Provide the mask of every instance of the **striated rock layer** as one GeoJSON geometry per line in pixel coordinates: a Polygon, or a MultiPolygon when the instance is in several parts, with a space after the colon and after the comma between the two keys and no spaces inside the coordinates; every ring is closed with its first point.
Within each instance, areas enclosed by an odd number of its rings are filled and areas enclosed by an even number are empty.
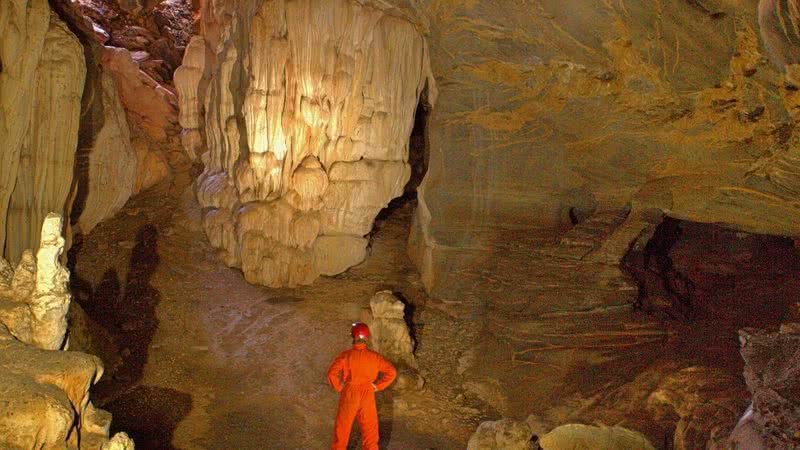
{"type": "Polygon", "coordinates": [[[24,249],[38,247],[38,227],[49,211],[64,211],[71,188],[76,149],[83,88],[86,70],[82,45],[61,20],[51,12],[47,0],[22,0],[0,2],[0,59],[2,66],[0,73],[0,140],[4,147],[0,160],[0,244],[4,249],[4,255],[12,261],[18,261],[24,249]]]}
{"type": "Polygon", "coordinates": [[[88,155],[88,164],[86,176],[87,181],[85,203],[74,207],[82,207],[79,217],[79,224],[82,232],[87,233],[102,220],[111,216],[121,209],[134,192],[137,178],[138,166],[137,158],[130,140],[130,132],[125,112],[119,99],[113,78],[107,72],[102,72],[100,81],[102,109],[105,116],[102,127],[98,131],[88,155]]]}
{"type": "Polygon", "coordinates": [[[442,0],[424,0],[417,6],[430,22],[431,69],[440,87],[439,99],[430,116],[426,132],[430,156],[428,173],[419,190],[419,206],[409,248],[431,293],[455,295],[470,288],[454,275],[462,267],[480,264],[482,254],[509,230],[569,226],[594,211],[614,209],[630,203],[634,208],[654,208],[676,218],[763,234],[798,235],[800,227],[796,210],[800,193],[800,155],[797,143],[797,47],[797,2],[732,0],[653,3],[639,0],[621,2],[528,0],[455,2],[442,0]]]}
{"type": "Polygon", "coordinates": [[[206,169],[197,181],[197,197],[205,209],[203,223],[209,239],[229,265],[241,268],[248,281],[271,286],[291,286],[311,283],[320,275],[335,275],[363,260],[373,220],[392,198],[401,195],[410,175],[408,144],[418,99],[429,79],[425,39],[412,22],[368,2],[345,0],[318,2],[308,0],[244,2],[209,2],[203,11],[203,37],[193,38],[174,80],[179,93],[184,146],[190,155],[200,154],[206,169]]]}
{"type": "Polygon", "coordinates": [[[133,450],[133,442],[122,433],[108,441],[111,414],[95,408],[89,400],[89,388],[102,377],[103,367],[99,359],[91,355],[68,351],[66,314],[70,303],[67,270],[58,262],[66,244],[62,236],[63,220],[58,214],[50,214],[44,219],[40,239],[41,244],[35,256],[28,250],[24,251],[18,268],[13,269],[7,261],[0,257],[0,447],[19,449],[59,448],[104,450],[119,449],[133,450]]]}

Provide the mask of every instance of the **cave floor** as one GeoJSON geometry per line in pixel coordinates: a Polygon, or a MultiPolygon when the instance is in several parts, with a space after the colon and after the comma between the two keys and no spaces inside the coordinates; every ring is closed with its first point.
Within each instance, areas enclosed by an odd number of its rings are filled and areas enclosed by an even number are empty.
{"type": "MultiPolygon", "coordinates": [[[[407,205],[377,223],[368,261],[335,278],[322,278],[312,286],[290,289],[272,289],[247,285],[240,272],[222,265],[200,227],[200,212],[190,192],[180,195],[163,186],[133,199],[121,212],[77,242],[72,254],[75,262],[73,278],[78,302],[100,327],[110,332],[125,362],[97,385],[93,397],[98,405],[114,413],[113,429],[128,431],[141,449],[317,449],[328,448],[338,396],[326,385],[325,370],[336,354],[349,346],[349,326],[376,291],[390,289],[418,306],[427,303],[421,283],[404,250],[413,206],[407,205]]],[[[421,392],[387,392],[379,396],[382,442],[389,449],[464,448],[469,435],[484,417],[468,399],[455,400],[452,390],[434,388],[445,371],[440,364],[432,364],[433,371],[422,371],[432,387],[421,392]]],[[[458,327],[452,326],[447,315],[432,309],[425,313],[417,310],[417,335],[460,345],[458,327]]],[[[438,358],[436,352],[455,353],[457,349],[436,346],[434,353],[419,347],[422,360],[438,358]]]]}
{"type": "MultiPolygon", "coordinates": [[[[486,260],[458,276],[477,287],[458,299],[429,299],[405,251],[413,204],[406,204],[377,221],[367,261],[339,276],[319,279],[314,285],[292,289],[272,289],[247,285],[240,272],[222,265],[202,232],[198,207],[190,190],[161,186],[134,199],[117,215],[75,243],[72,253],[75,297],[95,324],[112,335],[116,349],[105,355],[97,341],[90,349],[109,362],[122,355],[123,364],[112,368],[94,390],[95,403],[114,414],[113,429],[128,431],[142,449],[322,449],[328,447],[337,397],[324,381],[327,365],[349,342],[349,323],[358,317],[375,291],[390,289],[413,304],[417,354],[426,386],[421,392],[388,391],[379,397],[383,449],[461,449],[479,422],[506,416],[522,419],[532,412],[545,428],[568,422],[618,424],[642,431],[660,448],[669,446],[679,418],[674,410],[709,410],[691,423],[699,429],[734,420],[747,403],[735,333],[737,327],[778,324],[786,302],[778,298],[773,305],[762,292],[760,306],[721,309],[723,315],[698,320],[690,326],[664,323],[619,305],[632,294],[617,272],[579,264],[533,248],[553,247],[554,236],[517,233],[500,236],[486,260]],[[570,299],[568,314],[546,308],[570,299]]],[[[737,286],[719,292],[720,301],[737,302],[737,286]]],[[[759,287],[758,277],[742,281],[751,294],[759,287]]],[[[800,289],[795,282],[780,297],[792,298],[800,289]]],[[[784,278],[768,282],[781,286],[784,278]]]]}

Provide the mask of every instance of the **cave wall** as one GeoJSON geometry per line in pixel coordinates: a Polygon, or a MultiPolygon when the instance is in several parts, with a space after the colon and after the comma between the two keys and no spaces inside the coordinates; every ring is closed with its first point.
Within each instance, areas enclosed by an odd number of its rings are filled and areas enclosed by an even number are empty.
{"type": "Polygon", "coordinates": [[[81,231],[87,233],[102,220],[111,216],[121,209],[136,189],[139,164],[130,139],[130,131],[124,109],[119,98],[113,77],[106,72],[102,72],[100,78],[99,95],[105,118],[88,153],[86,172],[85,200],[78,218],[81,231]]]}
{"type": "Polygon", "coordinates": [[[441,92],[428,121],[429,171],[419,191],[419,203],[409,247],[429,290],[441,292],[460,265],[474,264],[482,250],[509,229],[554,228],[565,225],[570,207],[586,211],[615,209],[630,204],[633,210],[655,208],[673,217],[758,233],[796,235],[800,230],[797,209],[800,184],[796,124],[798,94],[793,56],[797,40],[797,2],[750,1],[720,0],[661,2],[637,1],[470,1],[425,0],[418,7],[430,22],[431,68],[441,92]]]}
{"type": "Polygon", "coordinates": [[[584,216],[598,210],[659,210],[673,217],[757,233],[796,235],[800,227],[795,211],[799,192],[796,117],[800,73],[796,68],[799,8],[796,1],[716,0],[665,2],[439,0],[318,2],[305,1],[211,0],[201,3],[200,36],[193,39],[175,78],[181,102],[182,141],[190,157],[203,158],[206,171],[198,181],[198,197],[206,209],[205,228],[229,265],[242,267],[249,280],[271,285],[306,283],[321,273],[336,273],[359,261],[375,211],[395,195],[407,176],[407,140],[414,105],[427,82],[431,109],[426,128],[428,172],[419,190],[419,204],[408,248],[430,290],[451,284],[446,274],[480,260],[478,255],[508,230],[569,227],[571,210],[584,216]],[[303,163],[303,174],[319,176],[314,190],[324,206],[312,206],[313,198],[297,203],[294,174],[303,163]],[[353,176],[332,180],[334,165],[374,181],[356,188],[353,176]],[[334,265],[322,243],[340,256],[334,265]],[[353,163],[362,156],[379,164],[353,163]]]}
{"type": "Polygon", "coordinates": [[[48,212],[56,211],[69,217],[66,232],[68,244],[75,232],[88,233],[96,224],[117,212],[131,196],[164,180],[172,173],[186,168],[187,159],[181,149],[175,95],[142,72],[127,50],[102,46],[88,21],[72,3],[58,0],[50,4],[45,0],[15,0],[0,4],[0,129],[3,150],[0,162],[0,254],[13,262],[18,261],[24,249],[37,247],[39,236],[37,226],[48,212]]]}
{"type": "Polygon", "coordinates": [[[4,147],[0,161],[0,242],[3,246],[3,255],[16,262],[24,249],[38,247],[38,226],[49,211],[64,211],[71,187],[83,88],[86,70],[82,45],[61,20],[52,13],[46,0],[18,0],[0,3],[0,59],[2,66],[0,73],[0,140],[4,147]]]}
{"type": "Polygon", "coordinates": [[[364,260],[373,218],[395,197],[401,195],[410,175],[408,145],[419,95],[430,80],[425,39],[415,23],[399,11],[376,2],[338,1],[243,1],[210,1],[202,6],[201,37],[193,38],[175,78],[180,97],[184,144],[190,156],[200,155],[206,171],[197,179],[197,195],[204,212],[203,224],[209,239],[229,265],[242,268],[247,281],[273,286],[308,284],[321,275],[335,275],[364,260]]]}

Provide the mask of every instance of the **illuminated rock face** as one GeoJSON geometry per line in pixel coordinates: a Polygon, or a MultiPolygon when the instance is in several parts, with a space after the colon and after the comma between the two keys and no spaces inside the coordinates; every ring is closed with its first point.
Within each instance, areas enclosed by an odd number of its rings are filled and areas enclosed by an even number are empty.
{"type": "Polygon", "coordinates": [[[0,258],[0,406],[0,448],[28,449],[51,448],[133,449],[133,443],[123,432],[108,440],[111,415],[94,407],[89,398],[89,389],[103,375],[103,365],[97,357],[77,352],[66,351],[67,313],[71,298],[68,285],[69,273],[58,261],[64,250],[63,220],[60,215],[51,213],[46,216],[42,225],[40,239],[41,244],[35,256],[28,249],[23,254],[20,263],[15,270],[5,259],[0,258]]]}
{"type": "Polygon", "coordinates": [[[82,96],[86,70],[82,47],[78,40],[56,16],[52,15],[47,0],[22,0],[0,2],[0,59],[2,66],[0,73],[0,140],[4,149],[0,154],[0,243],[8,260],[18,261],[24,249],[38,246],[39,227],[48,211],[64,211],[72,183],[82,96]]]}
{"type": "Polygon", "coordinates": [[[202,158],[206,171],[197,179],[198,199],[205,210],[204,227],[213,245],[220,248],[227,264],[241,268],[249,281],[270,286],[290,286],[312,283],[320,274],[333,275],[363,261],[374,216],[395,197],[401,195],[410,175],[408,143],[418,98],[429,80],[426,41],[410,21],[354,1],[264,1],[249,21],[238,19],[248,11],[248,2],[237,4],[237,16],[224,18],[224,3],[207,5],[205,12],[205,39],[196,36],[188,47],[183,65],[175,75],[180,101],[184,141],[188,153],[195,156],[206,145],[202,158]]]}

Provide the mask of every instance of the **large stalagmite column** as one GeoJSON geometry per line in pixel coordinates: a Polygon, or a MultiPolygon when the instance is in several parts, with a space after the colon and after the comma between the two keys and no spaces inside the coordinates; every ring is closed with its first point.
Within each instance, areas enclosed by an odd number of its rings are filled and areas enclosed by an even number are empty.
{"type": "MultiPolygon", "coordinates": [[[[202,38],[194,38],[176,75],[186,149],[192,155],[203,145],[199,130],[203,129],[206,145],[202,158],[206,170],[198,179],[198,198],[204,209],[204,226],[211,243],[220,249],[228,265],[241,267],[248,281],[273,286],[289,286],[312,283],[318,276],[341,273],[364,259],[370,230],[377,213],[402,192],[410,176],[408,145],[419,95],[430,79],[425,41],[419,30],[410,21],[360,2],[348,0],[298,1],[264,1],[250,21],[231,18],[202,38]],[[213,44],[219,32],[220,42],[213,44]]],[[[213,16],[217,10],[208,8],[205,15],[213,16]]]]}

